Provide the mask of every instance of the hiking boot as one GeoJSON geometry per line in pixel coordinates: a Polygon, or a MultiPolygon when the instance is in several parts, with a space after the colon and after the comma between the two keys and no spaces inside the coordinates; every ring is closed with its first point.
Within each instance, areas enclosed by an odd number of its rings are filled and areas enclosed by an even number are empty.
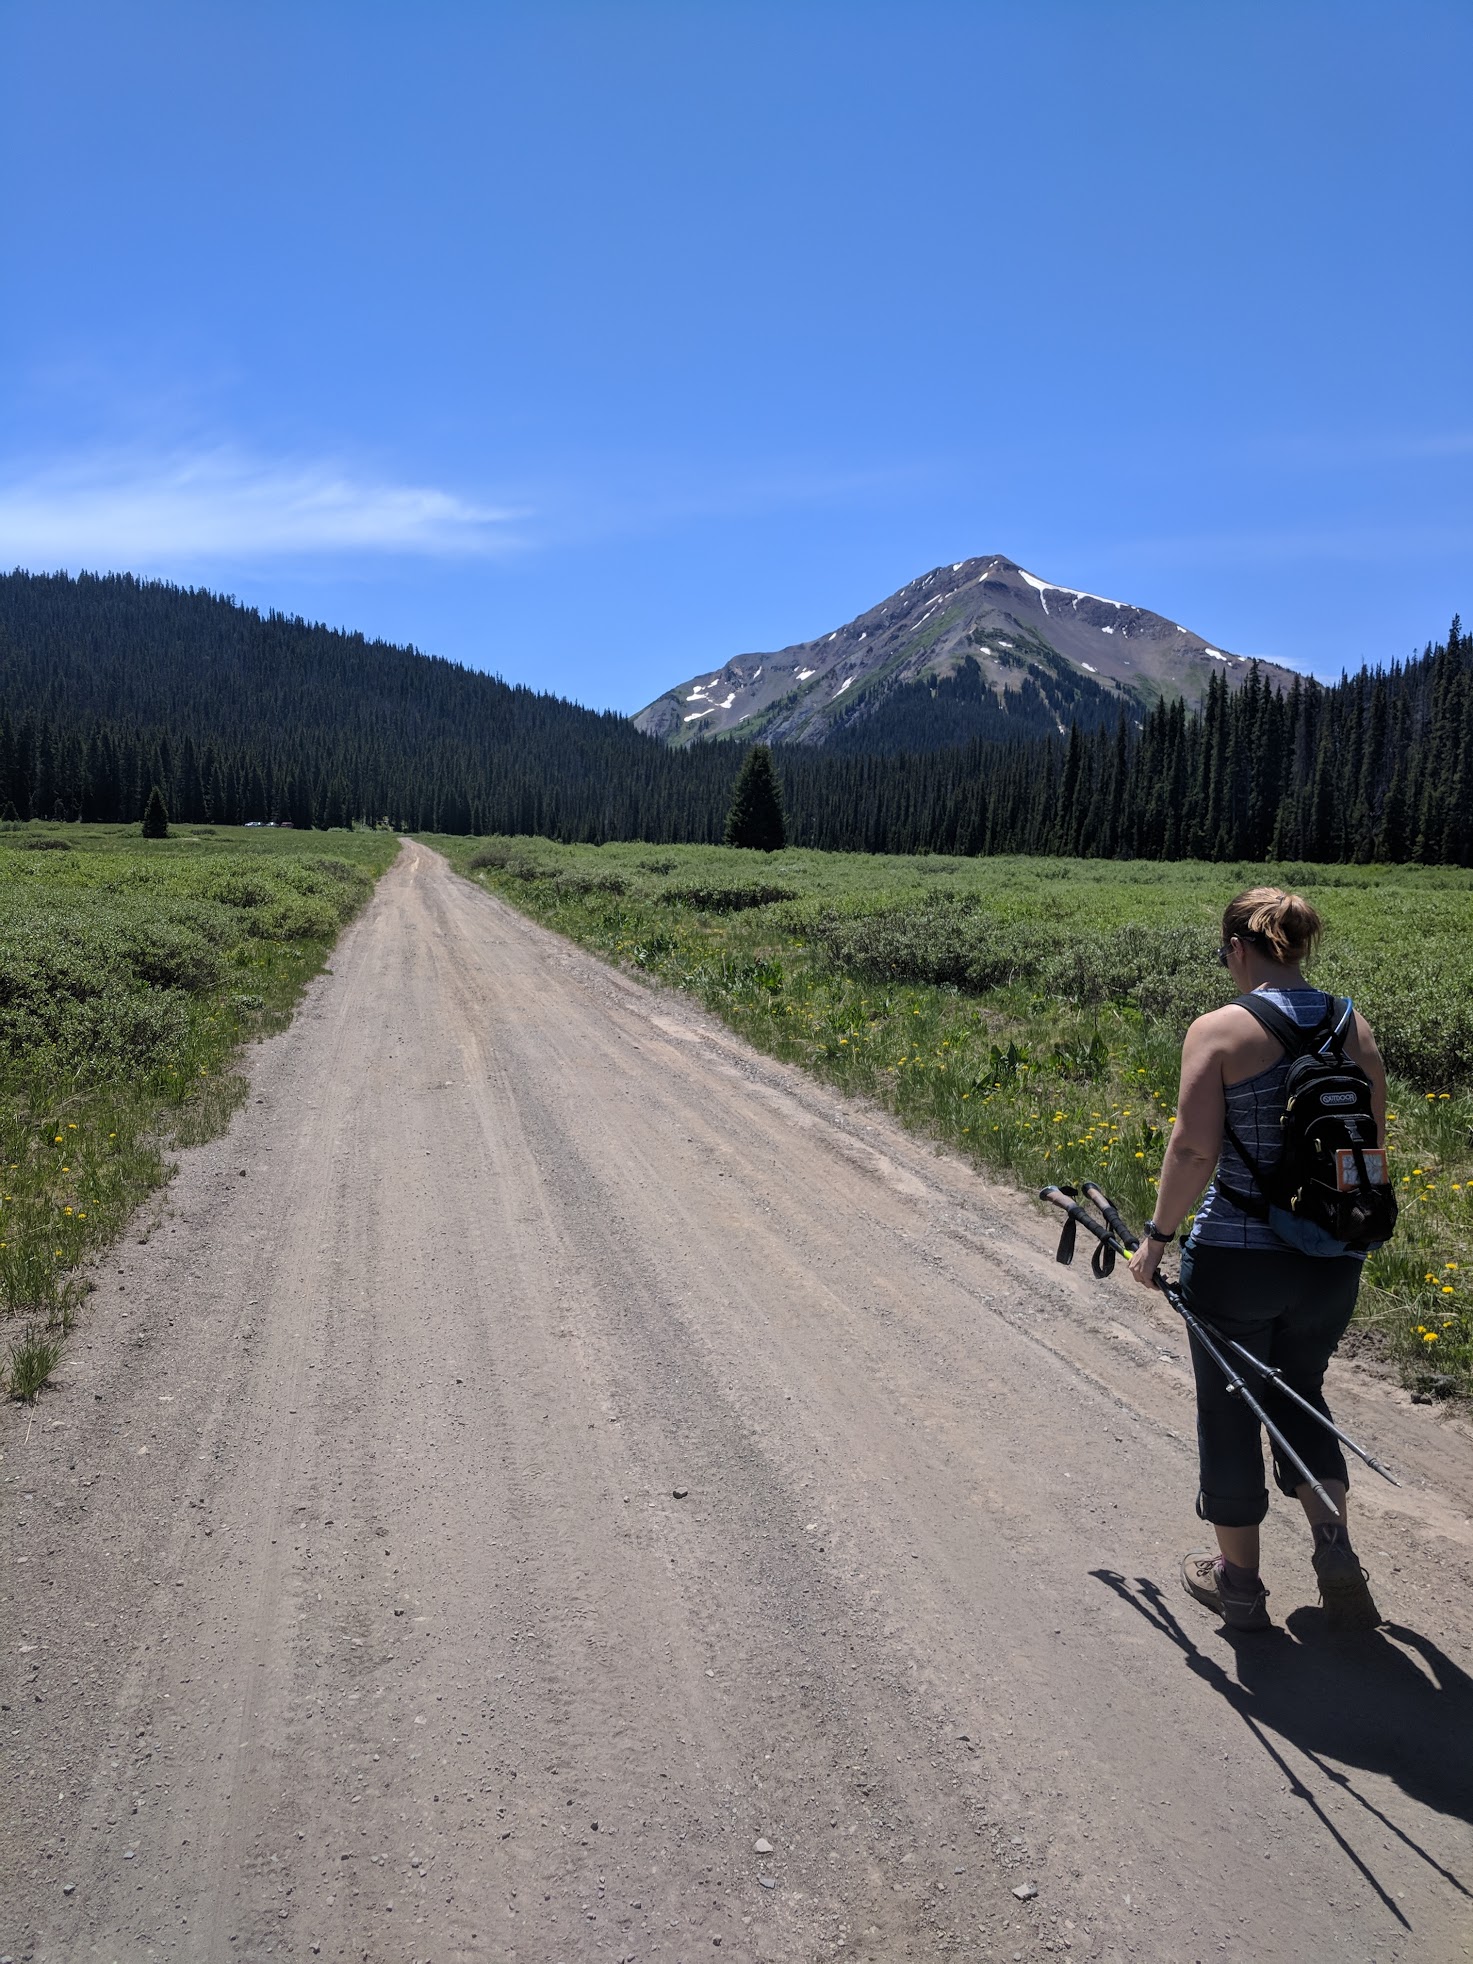
{"type": "Polygon", "coordinates": [[[1338,1540],[1315,1547],[1312,1562],[1319,1584],[1320,1598],[1330,1626],[1335,1629],[1368,1631],[1376,1628],[1383,1620],[1369,1589],[1367,1572],[1351,1547],[1338,1540]]]}
{"type": "Polygon", "coordinates": [[[1273,1628],[1266,1604],[1267,1590],[1260,1584],[1256,1591],[1239,1593],[1225,1583],[1222,1557],[1195,1550],[1183,1558],[1181,1569],[1182,1582],[1188,1594],[1215,1612],[1228,1627],[1235,1629],[1261,1631],[1273,1628]]]}

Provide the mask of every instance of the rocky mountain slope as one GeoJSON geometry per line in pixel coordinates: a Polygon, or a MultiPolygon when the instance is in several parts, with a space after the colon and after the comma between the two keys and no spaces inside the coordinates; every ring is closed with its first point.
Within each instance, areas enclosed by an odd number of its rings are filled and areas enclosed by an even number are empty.
{"type": "MultiPolygon", "coordinates": [[[[981,712],[1024,729],[1114,719],[1122,702],[1141,710],[1165,694],[1199,703],[1214,672],[1237,684],[1250,673],[1251,662],[1148,610],[1043,580],[1000,555],[935,568],[839,630],[776,652],[739,655],[716,671],[703,671],[652,702],[634,718],[638,728],[678,745],[713,735],[869,749],[893,748],[886,720],[903,724],[917,748],[948,740],[947,729],[973,735],[981,712]]],[[[1264,664],[1269,674],[1288,685],[1290,673],[1264,664]]]]}

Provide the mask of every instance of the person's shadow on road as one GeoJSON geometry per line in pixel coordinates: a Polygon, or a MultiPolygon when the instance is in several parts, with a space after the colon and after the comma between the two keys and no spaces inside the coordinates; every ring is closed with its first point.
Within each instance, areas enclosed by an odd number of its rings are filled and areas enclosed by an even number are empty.
{"type": "Polygon", "coordinates": [[[1224,1632],[1235,1654],[1232,1671],[1204,1653],[1183,1628],[1155,1582],[1101,1569],[1091,1573],[1181,1649],[1188,1667],[1226,1700],[1285,1775],[1295,1796],[1306,1803],[1398,1921],[1407,1924],[1401,1911],[1268,1735],[1293,1745],[1335,1786],[1354,1800],[1459,1893],[1473,1901],[1473,1891],[1357,1789],[1344,1767],[1357,1767],[1392,1780],[1405,1794],[1430,1809],[1463,1822],[1473,1822],[1473,1680],[1427,1638],[1399,1624],[1356,1635],[1332,1632],[1319,1608],[1295,1610],[1282,1628],[1262,1633],[1224,1632]]]}

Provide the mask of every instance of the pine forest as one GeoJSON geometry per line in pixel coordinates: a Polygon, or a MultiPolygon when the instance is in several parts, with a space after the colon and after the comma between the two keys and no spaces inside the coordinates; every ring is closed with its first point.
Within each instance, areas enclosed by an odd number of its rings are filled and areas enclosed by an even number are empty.
{"type": "MultiPolygon", "coordinates": [[[[418,652],[276,614],[262,615],[215,594],[118,577],[10,575],[0,578],[0,818],[137,822],[155,784],[175,821],[331,827],[365,823],[443,834],[538,834],[567,843],[720,841],[744,751],[728,742],[670,751],[613,713],[599,713],[418,652]]],[[[1116,858],[1469,864],[1473,856],[1473,640],[1455,619],[1445,641],[1406,661],[1277,691],[1256,671],[1238,691],[1216,678],[1199,713],[1174,700],[1069,727],[1067,735],[984,736],[931,752],[835,751],[796,746],[773,751],[791,845],[882,853],[1047,853],[1116,858]]]]}

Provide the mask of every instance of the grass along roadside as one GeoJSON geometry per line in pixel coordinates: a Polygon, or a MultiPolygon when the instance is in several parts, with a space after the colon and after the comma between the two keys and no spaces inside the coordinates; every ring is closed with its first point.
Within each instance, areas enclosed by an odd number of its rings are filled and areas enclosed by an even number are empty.
{"type": "Polygon", "coordinates": [[[141,1200],[167,1177],[169,1149],[201,1142],[222,1132],[245,1091],[235,1066],[242,1043],[285,1027],[303,990],[398,848],[393,836],[378,832],[297,833],[260,828],[176,828],[167,840],[143,841],[136,827],[25,824],[0,828],[0,1382],[12,1397],[33,1398],[55,1370],[87,1286],[84,1265],[115,1238],[141,1200]]]}
{"type": "Polygon", "coordinates": [[[1327,920],[1326,953],[1311,972],[1324,986],[1352,994],[1378,1031],[1393,1079],[1389,1141],[1403,1212],[1396,1240],[1371,1259],[1352,1342],[1391,1359],[1417,1395],[1473,1397],[1473,980],[1464,955],[1473,918],[1473,874],[1458,869],[1230,866],[1023,859],[908,859],[789,850],[771,857],[716,847],[559,845],[543,839],[428,839],[459,871],[486,884],[536,919],[619,964],[689,991],[756,1046],[888,1107],[907,1125],[1028,1186],[1096,1177],[1138,1223],[1147,1217],[1173,1113],[1181,1037],[1190,1018],[1225,999],[1226,979],[1212,960],[1223,903],[1235,890],[1267,879],[1308,893],[1327,920]]]}

